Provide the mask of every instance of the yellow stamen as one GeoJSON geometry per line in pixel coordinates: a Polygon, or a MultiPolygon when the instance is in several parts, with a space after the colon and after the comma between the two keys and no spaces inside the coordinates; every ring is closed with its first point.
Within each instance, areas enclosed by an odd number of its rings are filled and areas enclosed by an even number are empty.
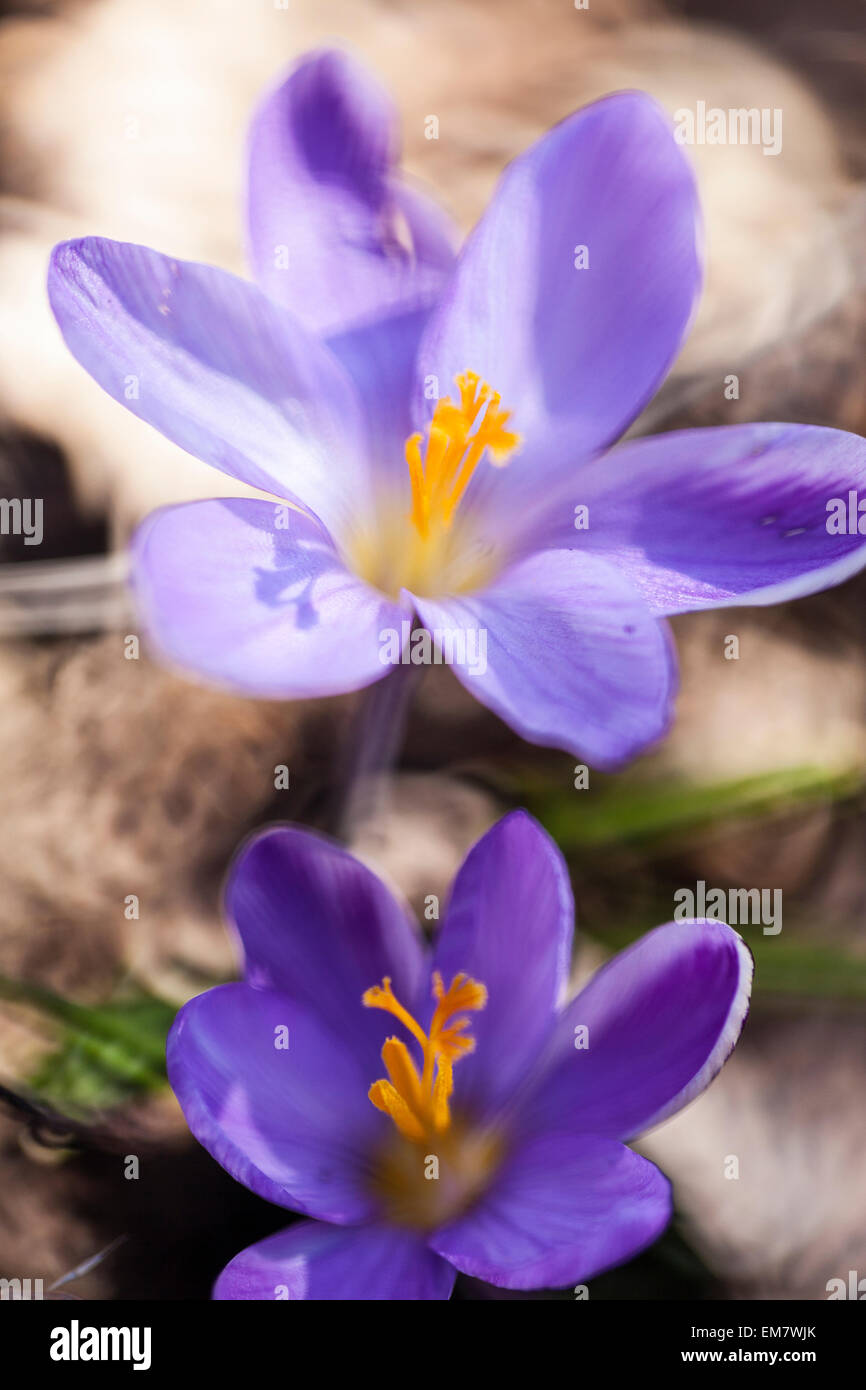
{"type": "Polygon", "coordinates": [[[405,1138],[419,1142],[424,1139],[425,1131],[423,1125],[411,1112],[406,1102],[393,1085],[385,1080],[380,1080],[371,1086],[368,1095],[374,1106],[390,1116],[399,1131],[405,1138]]]}
{"type": "Polygon", "coordinates": [[[450,1123],[450,1115],[449,1100],[453,1090],[453,1069],[451,1061],[443,1055],[439,1059],[436,1079],[433,1086],[432,1099],[432,1111],[433,1125],[436,1132],[441,1132],[447,1129],[450,1123]]]}
{"type": "Polygon", "coordinates": [[[395,1037],[387,1039],[381,1052],[390,1080],[380,1079],[371,1086],[368,1097],[376,1107],[390,1116],[400,1133],[406,1138],[417,1142],[448,1129],[451,1120],[449,1103],[453,1088],[453,1063],[473,1050],[476,1041],[465,1032],[471,1024],[465,1011],[478,1011],[486,1005],[487,991],[483,985],[463,974],[456,975],[446,991],[441,975],[437,971],[433,978],[433,996],[437,1000],[428,1035],[392,993],[390,977],[385,977],[382,983],[367,990],[361,998],[365,1006],[382,1009],[397,1018],[422,1048],[423,1069],[420,1075],[405,1043],[395,1037]]]}
{"type": "Polygon", "coordinates": [[[423,1095],[420,1082],[406,1044],[396,1038],[388,1038],[383,1046],[381,1055],[393,1087],[401,1095],[412,1112],[417,1117],[423,1116],[424,1108],[423,1095]]]}
{"type": "Polygon", "coordinates": [[[501,397],[473,372],[468,371],[455,379],[460,392],[460,404],[456,406],[447,395],[437,402],[429,429],[427,446],[423,462],[421,455],[422,435],[413,433],[406,441],[405,452],[412,491],[411,521],[422,538],[426,539],[434,529],[447,530],[479,462],[487,449],[495,466],[501,466],[520,441],[520,436],[506,428],[512,412],[501,409],[501,397]]]}

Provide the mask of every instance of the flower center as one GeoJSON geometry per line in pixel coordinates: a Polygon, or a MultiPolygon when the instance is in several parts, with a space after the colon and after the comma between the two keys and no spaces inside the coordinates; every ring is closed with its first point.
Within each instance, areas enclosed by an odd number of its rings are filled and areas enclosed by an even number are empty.
{"type": "Polygon", "coordinates": [[[463,1119],[452,1121],[453,1065],[474,1049],[475,1040],[467,1031],[471,1023],[467,1012],[483,1009],[488,996],[485,986],[463,974],[456,975],[447,990],[438,971],[433,977],[434,1013],[427,1033],[392,993],[390,977],[361,996],[364,1004],[393,1014],[421,1047],[420,1069],[402,1039],[389,1036],[381,1051],[388,1077],[375,1081],[368,1092],[371,1102],[391,1119],[395,1127],[378,1156],[372,1185],[393,1222],[421,1230],[433,1229],[466,1208],[484,1188],[502,1153],[499,1136],[470,1127],[463,1119]]]}
{"type": "Polygon", "coordinates": [[[486,1005],[487,991],[483,985],[462,974],[455,976],[446,992],[440,973],[435,972],[433,978],[433,996],[437,1000],[428,1035],[394,996],[389,977],[365,992],[361,999],[365,1006],[384,1010],[397,1018],[419,1043],[424,1061],[420,1075],[404,1041],[395,1037],[387,1038],[381,1055],[390,1079],[377,1080],[370,1088],[369,1098],[376,1107],[388,1115],[405,1138],[415,1141],[423,1141],[448,1129],[451,1122],[449,1101],[453,1090],[453,1062],[475,1049],[475,1039],[465,1033],[471,1022],[464,1011],[478,1011],[486,1005]]]}
{"type": "Polygon", "coordinates": [[[408,515],[390,499],[381,499],[371,516],[360,522],[347,548],[349,561],[362,578],[393,598],[404,588],[419,595],[436,597],[444,594],[470,592],[490,581],[501,563],[496,540],[481,537],[470,517],[461,524],[457,509],[485,452],[494,466],[500,467],[520,442],[520,436],[506,428],[511,412],[502,409],[500,395],[469,370],[455,379],[461,396],[458,404],[446,396],[437,402],[422,457],[422,434],[411,434],[404,447],[411,488],[411,509],[408,515]]]}
{"type": "Polygon", "coordinates": [[[496,466],[503,466],[507,457],[520,441],[520,436],[505,428],[512,412],[501,409],[501,397],[474,372],[468,371],[454,379],[460,393],[460,405],[454,404],[448,396],[438,400],[428,432],[428,440],[423,461],[421,455],[422,434],[414,433],[404,443],[412,490],[411,522],[422,540],[428,540],[436,529],[449,530],[457,508],[485,450],[489,450],[491,462],[496,466]]]}

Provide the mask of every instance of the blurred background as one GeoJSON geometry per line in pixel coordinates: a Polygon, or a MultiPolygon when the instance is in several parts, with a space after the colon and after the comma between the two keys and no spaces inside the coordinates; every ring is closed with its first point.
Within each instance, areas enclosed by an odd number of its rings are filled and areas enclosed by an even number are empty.
{"type": "MultiPolygon", "coordinates": [[[[205,1299],[220,1267],[243,1246],[285,1223],[285,1215],[237,1187],[190,1139],[163,1077],[164,1034],[179,1003],[236,968],[218,908],[225,863],[244,833],[274,817],[323,826],[346,760],[353,698],[289,705],[245,701],[189,685],[147,659],[125,660],[123,636],[136,630],[124,588],[123,548],[132,526],[156,504],[229,491],[227,480],[182,454],[102,394],[66,352],[47,308],[43,282],[49,247],[65,237],[96,232],[242,272],[241,203],[245,125],[260,91],[309,46],[342,41],[367,60],[394,93],[404,118],[405,166],[469,229],[506,162],[569,110],[617,87],[645,88],[671,111],[696,105],[782,109],[783,150],[768,158],[759,146],[693,146],[707,235],[707,287],[694,331],[669,381],[637,426],[638,432],[755,420],[799,420],[866,433],[866,101],[866,5],[860,0],[680,0],[593,0],[585,11],[566,0],[192,0],[0,0],[0,495],[44,498],[44,543],[0,538],[0,1278],[70,1279],[63,1290],[91,1298],[205,1299]],[[290,769],[289,789],[274,791],[274,768],[290,769]],[[425,140],[425,117],[439,116],[439,140],[425,140]],[[739,378],[739,398],[724,395],[729,375],[739,378]]],[[[709,1093],[639,1146],[673,1178],[678,1216],[667,1236],[634,1262],[591,1283],[591,1298],[826,1299],[828,1280],[866,1277],[866,578],[787,607],[697,614],[674,621],[683,674],[677,725],[665,744],[621,775],[577,790],[571,757],[525,747],[437,666],[423,674],[394,785],[359,831],[355,848],[417,903],[446,888],[467,846],[510,805],[526,804],[557,838],[572,866],[580,935],[576,979],[643,930],[672,917],[678,887],[759,888],[783,891],[783,931],[742,928],[758,960],[754,1007],[741,1045],[709,1093]],[[724,660],[726,636],[739,637],[740,659],[724,660]]],[[[461,1279],[457,1297],[495,1296],[461,1279]]]]}

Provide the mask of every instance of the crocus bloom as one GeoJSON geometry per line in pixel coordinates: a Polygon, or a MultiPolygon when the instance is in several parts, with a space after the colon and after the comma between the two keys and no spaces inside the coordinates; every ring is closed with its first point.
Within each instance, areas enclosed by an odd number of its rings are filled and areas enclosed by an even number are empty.
{"type": "Polygon", "coordinates": [[[475,845],[458,873],[442,929],[429,952],[385,885],[350,853],[303,830],[281,826],[262,833],[239,853],[227,886],[227,909],[242,942],[246,981],[213,988],[181,1009],[168,1040],[168,1075],[194,1135],[229,1173],[261,1196],[308,1218],[248,1248],[230,1262],[215,1285],[217,1299],[447,1299],[457,1270],[512,1290],[573,1285],[627,1258],[656,1238],[670,1218],[670,1187],[660,1171],[622,1142],[672,1114],[702,1090],[719,1070],[737,1039],[746,1012],[752,960],[740,937],[723,922],[697,921],[659,927],[601,969],[575,1000],[562,1006],[569,966],[574,911],[565,864],[554,844],[526,812],[513,812],[475,845]]]}
{"type": "Polygon", "coordinates": [[[770,424],[693,430],[631,442],[605,457],[655,391],[681,346],[699,291],[698,211],[691,170],[663,112],[641,92],[618,93],[572,114],[508,167],[485,214],[456,261],[442,213],[398,177],[394,111],[377,84],[348,56],[314,53],[264,102],[251,128],[248,243],[259,288],[210,267],[180,262],[143,247],[89,237],[56,247],[49,276],[50,301],[69,348],[107,392],[186,451],[292,506],[257,500],[214,500],[165,509],[147,520],[134,546],[134,580],[144,624],[165,658],[223,685],[269,697],[309,696],[361,688],[386,674],[392,639],[413,617],[445,642],[458,679],[529,741],[570,749],[599,766],[614,766],[665,732],[677,676],[664,616],[702,607],[777,602],[837,584],[866,562],[862,536],[827,533],[827,505],[864,482],[865,441],[824,427],[770,424]],[[471,633],[486,635],[484,667],[468,656],[471,633]]]}

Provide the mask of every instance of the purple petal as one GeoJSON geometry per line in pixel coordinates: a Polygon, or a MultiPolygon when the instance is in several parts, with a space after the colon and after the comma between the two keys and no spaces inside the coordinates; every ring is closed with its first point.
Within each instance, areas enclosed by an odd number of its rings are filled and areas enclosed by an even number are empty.
{"type": "Polygon", "coordinates": [[[248,230],[251,258],[256,278],[271,297],[286,305],[313,331],[326,334],[380,315],[432,302],[453,256],[448,249],[444,215],[427,209],[422,195],[399,186],[392,172],[399,155],[396,113],[386,93],[365,68],[341,51],[323,51],[309,55],[260,106],[251,127],[249,155],[248,230]],[[414,243],[407,249],[400,237],[400,218],[414,243]]]}
{"type": "Polygon", "coordinates": [[[270,302],[258,289],[223,271],[166,257],[147,248],[94,237],[59,245],[53,252],[48,281],[50,303],[70,351],[108,394],[190,454],[253,486],[293,500],[314,511],[330,527],[351,516],[356,489],[369,486],[365,427],[354,385],[331,353],[284,310],[270,302]]]}
{"type": "MultiPolygon", "coordinates": [[[[652,394],[678,351],[692,313],[701,278],[696,241],[697,199],[691,171],[662,110],[642,93],[625,91],[588,106],[554,128],[507,169],[487,211],[459,259],[455,275],[433,315],[419,357],[419,378],[436,375],[442,396],[452,390],[452,377],[468,368],[485,378],[514,412],[512,427],[523,436],[524,446],[504,470],[478,469],[466,498],[494,508],[503,528],[519,526],[525,506],[533,507],[555,479],[620,436],[652,394]],[[576,247],[588,247],[589,268],[575,269],[576,247]]],[[[421,418],[429,417],[429,403],[418,407],[421,418]]]]}
{"type": "Polygon", "coordinates": [[[366,1156],[374,1150],[381,1118],[367,1099],[370,1077],[350,1038],[339,1039],[316,1013],[281,994],[240,984],[220,986],[191,1000],[179,1013],[167,1040],[168,1077],[193,1135],[231,1176],[267,1200],[325,1220],[349,1224],[370,1219],[375,1213],[366,1156]]]}
{"type": "Polygon", "coordinates": [[[145,629],[164,658],[186,670],[238,691],[269,698],[320,696],[360,688],[384,676],[379,635],[383,629],[398,629],[404,611],[348,572],[320,526],[298,511],[263,501],[239,499],[195,502],[157,511],[140,527],[133,544],[133,583],[145,629]]]}
{"type": "Polygon", "coordinates": [[[812,593],[840,582],[866,565],[866,515],[860,534],[855,500],[852,531],[847,531],[849,491],[866,498],[866,440],[846,432],[807,425],[756,424],[684,431],[635,441],[582,469],[575,479],[571,498],[548,520],[546,540],[553,545],[575,544],[588,547],[622,569],[658,614],[719,606],[774,603],[812,593]],[[842,534],[829,534],[828,502],[839,498],[847,527],[842,534]],[[589,506],[589,529],[575,533],[572,512],[575,504],[589,506]]]}
{"type": "Polygon", "coordinates": [[[453,220],[438,203],[418,188],[395,182],[392,186],[392,193],[398,207],[408,226],[415,256],[423,264],[450,271],[455,261],[455,250],[459,237],[458,230],[453,220]]]}
{"type": "Polygon", "coordinates": [[[417,610],[429,631],[461,629],[468,633],[463,654],[456,646],[455,674],[469,690],[530,742],[567,749],[600,767],[610,767],[637,753],[663,733],[669,721],[675,678],[672,649],[665,628],[652,617],[639,595],[611,565],[576,551],[548,551],[520,561],[480,594],[439,600],[416,599],[417,610]],[[472,662],[486,641],[486,667],[480,658],[472,662]]]}
{"type": "Polygon", "coordinates": [[[387,478],[391,486],[404,491],[407,515],[412,508],[404,452],[404,443],[413,430],[411,401],[418,344],[428,316],[426,310],[414,310],[377,320],[345,331],[328,339],[328,346],[354,381],[363,404],[370,441],[370,451],[377,479],[387,478]]]}
{"type": "Polygon", "coordinates": [[[388,974],[398,997],[411,1006],[418,994],[425,961],[418,935],[408,916],[379,878],[348,851],[308,831],[281,825],[257,835],[237,854],[226,887],[226,908],[242,939],[246,979],[251,985],[276,989],[308,1006],[357,1046],[367,1041],[369,1065],[379,1070],[368,1078],[368,1086],[380,1075],[379,1052],[388,1032],[380,1012],[363,1007],[361,995],[388,974]]]}
{"type": "Polygon", "coordinates": [[[569,968],[574,909],[567,870],[560,852],[541,826],[522,810],[503,818],[474,845],[458,874],[445,921],[435,949],[433,966],[441,972],[446,985],[461,971],[484,983],[489,993],[485,1009],[471,1017],[476,1049],[455,1069],[455,1102],[477,1116],[490,1112],[510,1096],[549,1035],[569,968]]]}
{"type": "Polygon", "coordinates": [[[354,1228],[338,1227],[304,1220],[247,1248],[229,1263],[218,1278],[212,1295],[215,1300],[256,1300],[377,1301],[448,1300],[457,1274],[453,1268],[433,1253],[416,1234],[376,1225],[354,1228]]]}
{"type": "Polygon", "coordinates": [[[724,923],[703,920],[668,924],[650,932],[603,967],[565,1011],[559,1029],[557,1060],[526,1105],[521,1121],[530,1131],[560,1128],[564,1124],[580,1132],[628,1139],[675,1113],[702,1091],[717,1074],[735,1044],[747,1013],[753,968],[751,954],[739,935],[724,923]]]}
{"type": "Polygon", "coordinates": [[[526,1141],[508,1158],[487,1196],[464,1216],[434,1234],[430,1246],[462,1272],[502,1287],[517,1289],[555,1288],[580,1283],[627,1259],[657,1238],[671,1217],[669,1182],[653,1164],[614,1141],[559,1131],[526,1141]]]}

